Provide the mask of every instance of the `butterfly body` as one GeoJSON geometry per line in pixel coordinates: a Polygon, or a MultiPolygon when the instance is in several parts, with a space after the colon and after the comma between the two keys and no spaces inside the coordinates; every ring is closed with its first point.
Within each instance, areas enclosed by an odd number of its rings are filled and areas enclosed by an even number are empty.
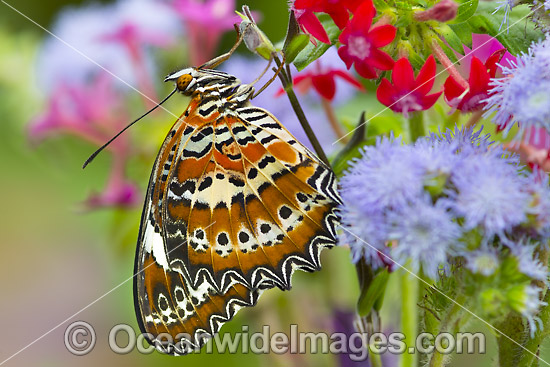
{"type": "Polygon", "coordinates": [[[173,81],[180,92],[191,97],[188,107],[170,130],[160,150],[152,172],[143,213],[136,257],[134,288],[138,318],[142,330],[161,351],[173,354],[183,354],[207,341],[202,337],[212,335],[242,307],[254,305],[263,290],[275,287],[289,290],[294,269],[313,271],[320,269],[320,251],[335,244],[336,207],[339,202],[334,174],[307,149],[294,138],[269,112],[251,105],[249,101],[254,92],[252,85],[242,84],[236,77],[216,70],[189,68],[167,76],[166,81],[173,81]]]}

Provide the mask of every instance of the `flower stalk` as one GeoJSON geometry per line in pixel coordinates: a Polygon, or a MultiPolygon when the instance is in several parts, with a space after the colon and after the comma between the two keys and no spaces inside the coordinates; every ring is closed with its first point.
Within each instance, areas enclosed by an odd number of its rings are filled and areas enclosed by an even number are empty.
{"type": "MultiPolygon", "coordinates": [[[[282,68],[278,75],[289,100],[295,113],[300,123],[318,156],[326,165],[330,167],[330,163],[308,120],[307,119],[295,93],[293,88],[292,77],[285,68],[282,68]]],[[[274,60],[278,67],[280,68],[282,64],[281,60],[275,55],[274,60]]]]}

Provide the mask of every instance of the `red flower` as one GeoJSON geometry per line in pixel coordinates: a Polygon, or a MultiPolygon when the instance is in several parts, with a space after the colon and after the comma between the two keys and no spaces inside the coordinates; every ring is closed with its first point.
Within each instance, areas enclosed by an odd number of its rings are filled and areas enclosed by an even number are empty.
{"type": "Polygon", "coordinates": [[[335,95],[336,89],[336,78],[339,77],[343,79],[350,84],[359,90],[364,91],[363,86],[349,73],[343,70],[330,68],[323,70],[319,63],[317,63],[317,71],[309,71],[301,74],[294,78],[293,84],[305,91],[311,87],[312,87],[325,99],[332,101],[335,95]]]}
{"type": "Polygon", "coordinates": [[[377,90],[377,97],[380,102],[391,109],[396,112],[403,113],[406,117],[408,112],[425,110],[431,108],[440,96],[442,92],[428,94],[433,87],[436,68],[436,64],[433,56],[431,54],[415,79],[412,67],[408,59],[402,58],[395,63],[392,73],[392,85],[385,77],[381,83],[377,90]]]}
{"type": "Polygon", "coordinates": [[[489,97],[489,87],[490,79],[495,77],[497,70],[497,64],[507,50],[502,49],[493,53],[484,64],[481,60],[474,56],[472,57],[468,82],[468,88],[466,88],[457,81],[451,76],[448,77],[444,85],[444,93],[447,103],[451,106],[463,112],[468,112],[481,110],[484,106],[483,100],[489,97]]]}
{"type": "Polygon", "coordinates": [[[329,14],[337,26],[341,29],[345,27],[349,19],[349,11],[354,12],[357,8],[364,0],[297,0],[291,5],[291,9],[295,11],[297,19],[305,33],[309,33],[322,42],[329,44],[331,43],[326,32],[318,18],[315,16],[314,12],[321,12],[329,14]]]}
{"type": "Polygon", "coordinates": [[[358,74],[368,79],[376,78],[377,75],[374,69],[388,70],[392,69],[394,62],[392,58],[384,52],[377,49],[387,45],[395,38],[396,32],[396,28],[391,25],[382,25],[371,29],[372,21],[376,11],[371,0],[358,7],[352,19],[341,34],[338,40],[344,45],[338,49],[339,55],[346,64],[348,70],[354,62],[355,68],[358,74]]]}

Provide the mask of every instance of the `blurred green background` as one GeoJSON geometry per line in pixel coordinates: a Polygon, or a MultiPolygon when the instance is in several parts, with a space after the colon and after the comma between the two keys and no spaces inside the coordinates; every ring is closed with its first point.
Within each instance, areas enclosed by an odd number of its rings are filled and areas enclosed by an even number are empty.
{"type": "MultiPolygon", "coordinates": [[[[86,211],[81,204],[90,193],[101,190],[109,173],[110,155],[104,154],[85,170],[80,167],[95,147],[76,138],[63,135],[32,145],[25,130],[30,120],[44,111],[48,96],[37,86],[37,76],[42,72],[36,62],[41,42],[49,35],[4,4],[0,4],[0,110],[3,141],[0,145],[0,163],[2,178],[0,184],[2,265],[0,269],[0,324],[2,328],[0,359],[7,366],[64,366],[131,365],[135,366],[219,364],[225,366],[336,366],[341,364],[337,356],[309,355],[200,354],[176,358],[158,354],[142,355],[135,351],[121,356],[109,350],[108,337],[111,327],[123,323],[130,325],[138,332],[134,311],[131,280],[141,204],[132,209],[107,209],[86,211]],[[97,337],[95,349],[85,356],[74,356],[65,349],[63,339],[65,330],[70,323],[81,319],[94,326],[97,337]]],[[[271,291],[264,293],[257,307],[243,310],[222,329],[222,333],[240,331],[243,325],[250,325],[249,333],[261,330],[262,325],[271,325],[271,332],[288,332],[291,324],[298,324],[300,330],[321,331],[333,329],[334,310],[353,311],[358,294],[357,284],[347,248],[336,248],[323,254],[323,271],[312,274],[300,273],[295,274],[292,292],[271,291]]],[[[173,118],[163,114],[163,124],[151,126],[150,121],[134,129],[150,132],[156,141],[152,142],[150,153],[136,159],[135,166],[128,166],[130,177],[136,181],[144,196],[149,173],[145,167],[152,167],[157,148],[173,118]]],[[[286,0],[273,1],[249,1],[248,5],[270,18],[260,24],[268,36],[275,42],[283,38],[286,30],[287,10],[286,0]]],[[[49,30],[59,11],[68,6],[78,6],[83,2],[55,0],[44,2],[21,0],[9,4],[49,30]]],[[[485,366],[495,359],[494,341],[491,332],[481,325],[472,325],[472,331],[482,330],[488,335],[487,355],[453,357],[452,366],[485,366]]],[[[399,285],[392,281],[385,303],[383,326],[387,331],[399,326],[399,285]]],[[[234,34],[225,34],[218,52],[227,51],[234,39],[234,34]]],[[[182,101],[173,99],[168,106],[183,111],[182,101]]],[[[238,1],[238,9],[244,2],[238,1]]]]}

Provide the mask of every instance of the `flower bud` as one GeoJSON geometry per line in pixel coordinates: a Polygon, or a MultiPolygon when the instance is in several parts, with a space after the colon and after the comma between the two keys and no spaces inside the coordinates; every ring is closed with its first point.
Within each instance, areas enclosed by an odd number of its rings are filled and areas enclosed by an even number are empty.
{"type": "Polygon", "coordinates": [[[252,52],[257,54],[267,60],[271,59],[276,50],[272,43],[263,32],[259,28],[255,22],[248,8],[243,7],[245,15],[238,13],[243,19],[239,26],[239,31],[247,48],[252,52]]]}
{"type": "Polygon", "coordinates": [[[420,22],[434,20],[441,22],[446,22],[451,20],[455,18],[457,14],[458,8],[458,4],[452,0],[442,0],[431,8],[427,10],[418,12],[414,14],[414,19],[420,22]]]}

